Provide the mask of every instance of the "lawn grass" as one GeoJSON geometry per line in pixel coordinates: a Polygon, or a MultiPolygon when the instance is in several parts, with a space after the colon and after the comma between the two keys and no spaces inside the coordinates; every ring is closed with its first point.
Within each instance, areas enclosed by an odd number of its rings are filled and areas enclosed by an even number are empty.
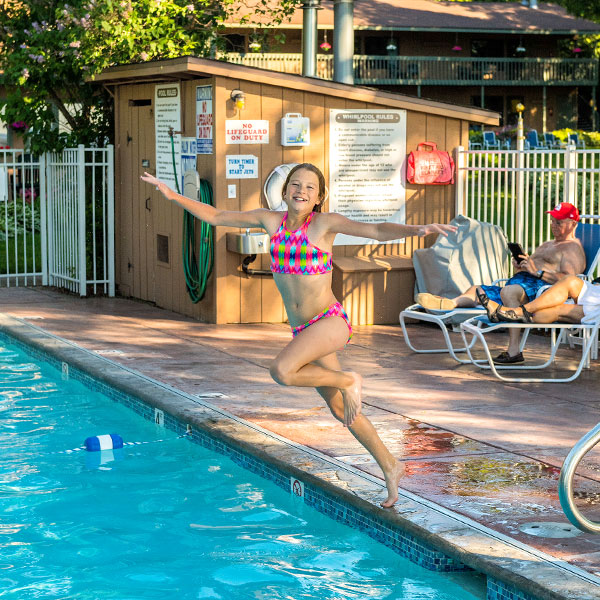
{"type": "Polygon", "coordinates": [[[31,233],[28,233],[25,240],[25,234],[20,234],[16,237],[8,237],[7,239],[0,241],[0,275],[8,274],[41,272],[42,268],[41,253],[41,236],[37,232],[34,239],[31,233]],[[25,262],[25,253],[27,259],[25,262]]]}

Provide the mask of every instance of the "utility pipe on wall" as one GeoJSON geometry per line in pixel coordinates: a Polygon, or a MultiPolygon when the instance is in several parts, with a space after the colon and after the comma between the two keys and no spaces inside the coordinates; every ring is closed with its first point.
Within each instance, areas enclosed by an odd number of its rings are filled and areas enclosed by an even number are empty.
{"type": "Polygon", "coordinates": [[[354,47],[353,14],[354,4],[354,0],[334,0],[334,38],[333,42],[334,60],[334,72],[333,79],[338,82],[350,84],[354,83],[353,61],[354,47]]]}
{"type": "Polygon", "coordinates": [[[302,76],[316,77],[317,73],[317,67],[316,62],[317,58],[318,24],[317,11],[320,10],[320,0],[304,0],[302,5],[303,15],[302,46],[302,76]]]}

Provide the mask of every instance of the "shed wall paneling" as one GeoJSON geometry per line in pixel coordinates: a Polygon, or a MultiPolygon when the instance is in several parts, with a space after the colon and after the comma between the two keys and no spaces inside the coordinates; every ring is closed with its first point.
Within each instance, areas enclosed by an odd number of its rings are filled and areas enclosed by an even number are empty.
{"type": "MultiPolygon", "coordinates": [[[[238,276],[240,280],[240,311],[242,323],[253,323],[260,322],[262,314],[261,305],[266,300],[262,296],[262,286],[260,277],[249,277],[242,273],[238,276]]],[[[246,105],[244,109],[240,110],[234,118],[242,120],[248,119],[252,120],[263,119],[262,110],[261,87],[259,83],[244,82],[243,87],[240,81],[240,87],[246,95],[246,105]]],[[[237,183],[239,191],[239,210],[246,211],[260,207],[260,178],[250,179],[229,180],[230,183],[237,183]]],[[[264,144],[241,144],[236,146],[238,154],[257,156],[260,165],[262,161],[261,152],[264,144]]],[[[272,123],[270,123],[269,132],[269,143],[275,143],[274,138],[275,131],[272,123]]]]}
{"type": "Polygon", "coordinates": [[[133,167],[133,186],[137,188],[139,224],[145,227],[140,233],[140,263],[141,293],[144,298],[152,302],[156,301],[156,278],[155,274],[156,250],[155,230],[152,191],[152,187],[140,180],[140,176],[143,172],[142,159],[149,159],[151,166],[154,162],[155,150],[154,115],[154,86],[146,83],[141,91],[144,100],[152,100],[150,105],[144,104],[136,107],[138,119],[137,127],[138,143],[135,149],[133,167]]]}
{"type": "MultiPolygon", "coordinates": [[[[272,276],[258,276],[261,286],[261,322],[283,322],[287,318],[281,297],[278,291],[272,276]]],[[[261,151],[259,170],[261,187],[273,168],[284,163],[283,156],[283,148],[279,143],[280,131],[272,131],[269,144],[260,145],[261,151]]],[[[262,84],[260,91],[262,103],[262,118],[267,120],[272,124],[279,122],[283,111],[283,96],[281,87],[262,84]]],[[[255,262],[260,269],[266,270],[270,269],[270,257],[269,253],[259,254],[255,262]]],[[[260,196],[259,206],[268,208],[268,204],[263,193],[259,190],[260,196]]]]}
{"type": "MultiPolygon", "coordinates": [[[[240,210],[241,204],[241,197],[239,185],[237,197],[233,199],[227,199],[227,183],[239,184],[239,180],[226,180],[225,165],[225,154],[239,154],[239,145],[225,145],[225,120],[238,118],[229,95],[233,89],[239,88],[240,81],[216,76],[213,105],[214,117],[214,148],[216,157],[214,194],[217,208],[227,210],[240,210]]],[[[237,323],[241,322],[240,276],[238,271],[241,261],[240,256],[226,250],[226,231],[239,231],[234,228],[224,227],[216,227],[215,232],[215,272],[217,291],[217,323],[237,323]]]]}
{"type": "MultiPolygon", "coordinates": [[[[180,266],[174,269],[173,278],[173,305],[179,307],[177,311],[204,322],[215,322],[215,299],[216,291],[214,265],[213,272],[209,278],[203,299],[194,304],[188,294],[183,267],[183,255],[182,251],[183,237],[183,210],[173,205],[171,216],[171,227],[177,244],[173,246],[174,255],[177,255],[180,266]]],[[[196,86],[201,85],[209,85],[213,83],[212,79],[189,81],[184,83],[182,119],[184,137],[196,137],[196,86]]],[[[207,180],[214,190],[214,153],[209,155],[197,155],[197,171],[201,179],[207,180]]],[[[202,222],[196,220],[195,225],[196,253],[199,247],[202,222]]]]}
{"type": "Polygon", "coordinates": [[[134,296],[136,291],[134,283],[134,272],[133,268],[134,256],[134,245],[133,230],[134,222],[133,213],[132,184],[130,175],[132,170],[131,158],[128,146],[128,139],[132,126],[131,119],[132,115],[128,105],[132,92],[132,86],[121,86],[119,90],[119,104],[118,111],[120,115],[119,124],[119,129],[116,133],[116,142],[119,158],[118,162],[120,177],[117,181],[119,203],[115,213],[119,222],[119,235],[115,244],[118,249],[120,259],[119,261],[122,285],[121,290],[124,294],[134,296]]]}
{"type": "MultiPolygon", "coordinates": [[[[407,183],[406,186],[406,223],[413,225],[426,223],[426,187],[407,183]]],[[[407,153],[417,149],[418,144],[424,141],[428,141],[426,136],[427,132],[427,115],[423,113],[408,112],[407,119],[407,153]]],[[[414,250],[423,247],[423,238],[413,237],[406,238],[405,253],[412,257],[414,250]]]]}
{"type": "Polygon", "coordinates": [[[131,218],[126,219],[126,213],[130,211],[130,206],[126,207],[122,200],[123,168],[120,152],[122,140],[122,121],[127,117],[124,102],[123,86],[117,86],[115,90],[115,151],[118,158],[115,162],[114,168],[115,178],[115,279],[118,293],[126,297],[131,296],[131,284],[127,266],[127,244],[131,236],[124,234],[128,231],[127,224],[131,222],[131,218]]]}
{"type": "MultiPolygon", "coordinates": [[[[440,186],[430,185],[426,186],[425,201],[425,208],[426,222],[439,222],[443,219],[445,199],[444,196],[444,188],[448,186],[440,186]]],[[[446,147],[446,141],[445,118],[434,115],[427,115],[426,126],[426,139],[437,144],[438,148],[443,149],[446,147]]],[[[430,244],[431,240],[427,239],[424,245],[426,246],[430,244]]]]}

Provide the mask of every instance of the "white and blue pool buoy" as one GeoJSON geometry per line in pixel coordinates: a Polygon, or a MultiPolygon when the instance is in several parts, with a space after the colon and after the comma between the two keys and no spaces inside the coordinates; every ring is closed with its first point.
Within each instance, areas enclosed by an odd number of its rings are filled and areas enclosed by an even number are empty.
{"type": "Polygon", "coordinates": [[[117,434],[108,434],[104,435],[92,436],[85,439],[84,444],[85,449],[90,452],[123,448],[124,444],[122,437],[117,434]]]}

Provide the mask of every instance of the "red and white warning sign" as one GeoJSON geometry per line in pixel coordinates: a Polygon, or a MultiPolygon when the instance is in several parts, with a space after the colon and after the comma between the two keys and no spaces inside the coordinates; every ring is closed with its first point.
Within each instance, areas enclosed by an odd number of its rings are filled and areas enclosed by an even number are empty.
{"type": "Polygon", "coordinates": [[[226,120],[226,144],[267,144],[269,141],[269,120],[226,120]]]}
{"type": "Polygon", "coordinates": [[[290,481],[290,490],[296,497],[304,498],[304,486],[303,482],[291,476],[290,481]]]}

